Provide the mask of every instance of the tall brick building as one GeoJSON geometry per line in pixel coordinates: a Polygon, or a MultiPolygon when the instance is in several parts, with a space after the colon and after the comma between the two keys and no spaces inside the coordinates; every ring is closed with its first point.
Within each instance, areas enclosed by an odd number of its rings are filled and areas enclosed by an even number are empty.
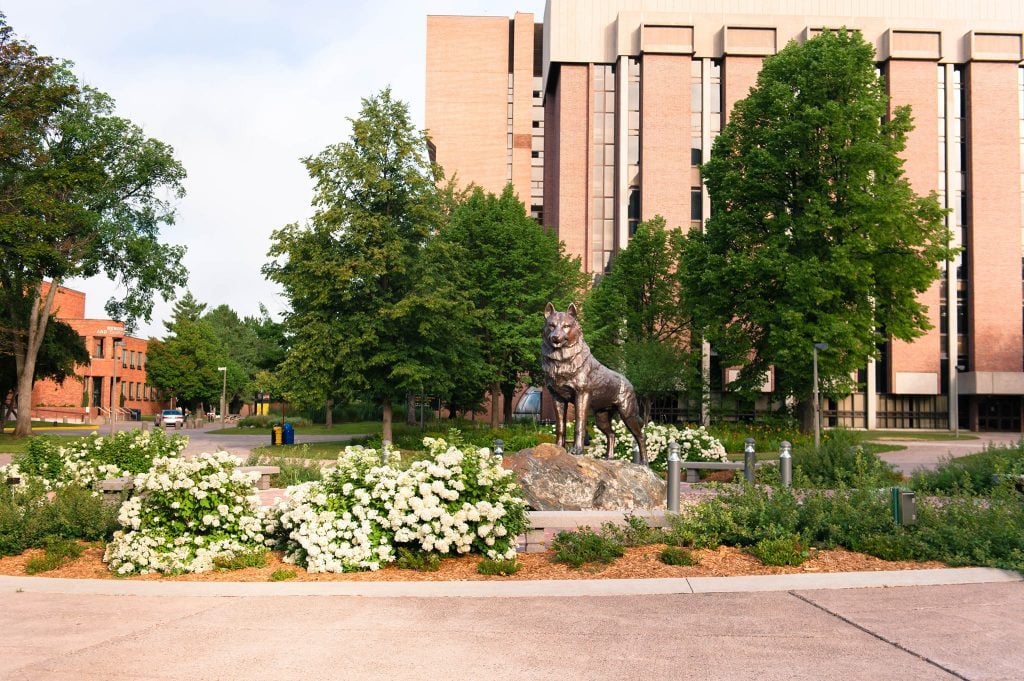
{"type": "MultiPolygon", "coordinates": [[[[862,0],[852,3],[819,0],[548,0],[543,23],[526,13],[511,18],[430,16],[427,21],[426,123],[438,162],[449,172],[497,193],[509,180],[536,217],[556,232],[589,272],[603,273],[613,254],[627,244],[634,224],[660,213],[671,226],[700,229],[711,207],[697,170],[734,105],[753,86],[763,60],[792,40],[803,41],[826,28],[856,28],[875,48],[879,69],[886,81],[893,106],[911,104],[915,124],[905,152],[907,177],[920,195],[935,190],[951,212],[947,223],[963,253],[923,297],[935,328],[912,343],[889,341],[880,359],[864,366],[861,391],[825,409],[832,425],[877,428],[953,428],[1020,430],[1024,393],[1024,240],[1024,5],[1018,2],[965,3],[954,0],[862,0]]],[[[711,362],[712,384],[723,385],[726,369],[711,362]]]]}
{"type": "Polygon", "coordinates": [[[91,357],[89,365],[77,366],[73,377],[68,377],[61,386],[50,380],[38,381],[34,386],[32,398],[32,418],[46,421],[89,422],[107,421],[112,407],[120,420],[127,418],[126,410],[137,410],[145,415],[155,414],[162,406],[158,391],[147,383],[145,366],[148,341],[126,335],[123,323],[111,320],[85,318],[85,293],[60,286],[55,297],[53,312],[56,318],[70,325],[84,340],[91,357]]]}

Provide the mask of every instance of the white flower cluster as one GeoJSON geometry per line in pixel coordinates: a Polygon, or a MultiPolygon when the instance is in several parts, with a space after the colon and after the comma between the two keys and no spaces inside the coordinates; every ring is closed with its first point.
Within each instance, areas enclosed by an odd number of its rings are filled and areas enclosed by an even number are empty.
{"type": "Polygon", "coordinates": [[[101,436],[95,432],[85,437],[70,441],[67,445],[60,446],[50,441],[40,440],[33,442],[25,456],[21,473],[40,478],[45,488],[49,490],[72,486],[91,487],[98,481],[133,475],[148,469],[154,459],[159,457],[178,456],[187,444],[188,438],[178,435],[166,435],[161,431],[132,430],[117,433],[112,436],[101,436]]]}
{"type": "Polygon", "coordinates": [[[256,483],[260,473],[245,473],[235,470],[239,460],[225,452],[199,454],[193,458],[164,457],[154,460],[151,470],[135,477],[133,496],[121,505],[118,519],[124,530],[117,531],[107,547],[104,559],[117,574],[201,572],[211,570],[217,558],[230,558],[240,553],[261,549],[266,544],[263,515],[259,510],[256,483]]]}
{"type": "Polygon", "coordinates": [[[278,504],[266,531],[287,533],[283,545],[287,560],[302,565],[312,572],[334,572],[378,569],[382,563],[394,561],[399,544],[417,551],[445,554],[477,551],[495,559],[514,559],[516,552],[515,537],[526,528],[525,508],[512,473],[501,468],[501,460],[487,449],[449,447],[445,440],[428,438],[423,441],[432,458],[414,462],[407,470],[398,469],[398,452],[392,452],[386,465],[377,451],[360,447],[347,447],[334,470],[326,474],[323,480],[289,488],[290,498],[278,504]]]}
{"type": "MultiPolygon", "coordinates": [[[[680,445],[679,455],[681,460],[698,461],[727,461],[728,457],[724,447],[718,439],[709,434],[704,426],[695,428],[687,427],[680,429],[671,424],[649,422],[644,426],[643,431],[648,458],[653,468],[661,470],[666,466],[669,442],[674,440],[680,445]]],[[[634,441],[632,435],[621,420],[616,419],[611,423],[617,440],[614,454],[617,459],[631,460],[634,441]]],[[[590,456],[601,457],[605,455],[607,440],[603,433],[595,429],[595,434],[587,451],[590,456]]]]}

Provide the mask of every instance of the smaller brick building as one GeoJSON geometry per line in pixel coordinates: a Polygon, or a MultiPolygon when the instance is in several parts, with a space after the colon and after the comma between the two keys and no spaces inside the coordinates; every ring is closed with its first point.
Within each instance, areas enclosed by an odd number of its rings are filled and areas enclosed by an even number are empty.
{"type": "Polygon", "coordinates": [[[160,391],[147,384],[146,365],[148,341],[127,335],[123,323],[106,319],[89,319],[85,317],[85,293],[60,286],[55,299],[53,312],[57,319],[73,327],[84,339],[91,358],[90,364],[76,366],[74,377],[69,377],[61,386],[50,380],[36,381],[32,397],[32,418],[37,420],[77,422],[98,422],[107,420],[112,407],[120,419],[129,418],[129,410],[137,410],[143,415],[155,414],[162,406],[160,391]]]}

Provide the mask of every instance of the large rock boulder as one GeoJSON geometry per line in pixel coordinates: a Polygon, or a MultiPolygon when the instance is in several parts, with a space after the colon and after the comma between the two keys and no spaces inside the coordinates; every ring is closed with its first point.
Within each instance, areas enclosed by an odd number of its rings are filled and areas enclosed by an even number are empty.
{"type": "Polygon", "coordinates": [[[531,449],[525,449],[505,457],[503,467],[515,472],[531,509],[539,511],[578,510],[620,510],[664,508],[666,504],[666,482],[647,467],[616,460],[607,460],[569,454],[564,448],[551,444],[543,444],[531,449]]]}

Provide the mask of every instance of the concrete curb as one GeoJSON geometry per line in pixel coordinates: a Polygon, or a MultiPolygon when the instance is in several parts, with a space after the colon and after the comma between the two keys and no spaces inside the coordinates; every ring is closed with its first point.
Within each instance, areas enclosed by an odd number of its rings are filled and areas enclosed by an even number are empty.
{"type": "Polygon", "coordinates": [[[357,596],[375,598],[489,598],[615,596],[759,592],[774,591],[924,586],[1016,582],[1024,581],[1024,576],[1015,572],[989,568],[951,568],[947,569],[724,577],[694,577],[690,578],[431,582],[209,582],[111,580],[0,576],[0,593],[18,592],[115,596],[206,597],[357,596]]]}

